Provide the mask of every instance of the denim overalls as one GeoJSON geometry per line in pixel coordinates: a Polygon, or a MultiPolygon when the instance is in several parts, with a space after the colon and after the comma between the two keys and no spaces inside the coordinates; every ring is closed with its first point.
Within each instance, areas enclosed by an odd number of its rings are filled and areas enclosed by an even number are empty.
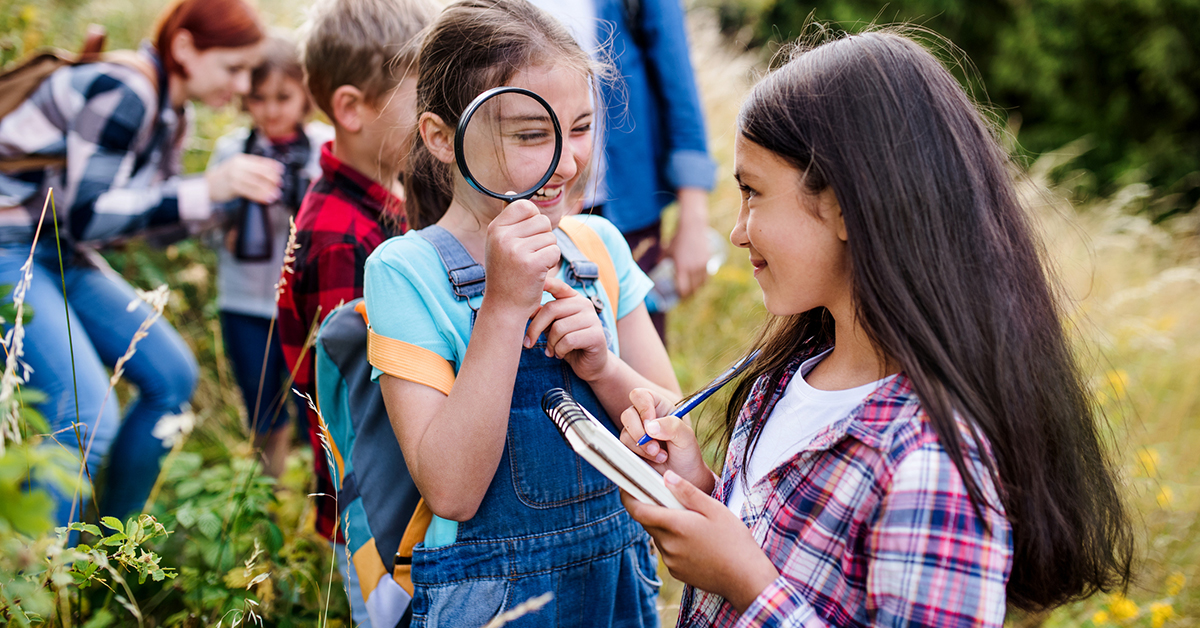
{"type": "MultiPolygon", "coordinates": [[[[482,628],[493,616],[532,598],[552,591],[554,599],[537,612],[511,622],[513,628],[537,626],[574,627],[658,627],[656,600],[659,584],[647,534],[623,509],[616,486],[572,451],[540,406],[541,396],[552,387],[562,387],[599,418],[607,416],[588,385],[576,376],[566,361],[545,356],[546,343],[544,334],[533,347],[522,350],[511,406],[505,448],[497,470],[474,518],[458,524],[457,538],[452,545],[427,549],[420,543],[413,552],[412,626],[438,628],[482,628]]],[[[437,249],[457,297],[464,301],[484,293],[484,270],[448,231],[435,225],[418,232],[437,249]]],[[[598,271],[561,231],[556,231],[567,269],[567,282],[594,294],[598,271]]],[[[477,313],[472,306],[472,327],[477,313]]]]}

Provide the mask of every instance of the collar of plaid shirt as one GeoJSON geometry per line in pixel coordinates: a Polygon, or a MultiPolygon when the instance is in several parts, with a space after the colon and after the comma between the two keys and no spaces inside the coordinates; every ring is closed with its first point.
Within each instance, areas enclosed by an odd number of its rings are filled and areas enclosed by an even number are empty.
{"type": "Polygon", "coordinates": [[[333,141],[328,141],[321,147],[320,162],[323,177],[332,187],[351,198],[357,206],[378,221],[380,217],[389,214],[395,217],[398,227],[394,233],[402,233],[406,231],[402,200],[378,182],[337,158],[333,153],[333,141]]]}

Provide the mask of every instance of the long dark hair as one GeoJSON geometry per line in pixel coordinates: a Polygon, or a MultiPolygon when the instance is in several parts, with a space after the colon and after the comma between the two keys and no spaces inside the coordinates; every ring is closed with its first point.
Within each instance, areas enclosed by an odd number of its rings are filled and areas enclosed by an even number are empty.
{"type": "MultiPolygon", "coordinates": [[[[801,172],[808,193],[833,189],[845,219],[857,317],[878,350],[899,364],[913,386],[941,442],[965,482],[975,509],[989,508],[979,482],[989,479],[997,488],[1013,530],[1014,562],[1007,592],[1011,604],[1026,610],[1043,609],[1129,583],[1133,550],[1132,531],[1116,486],[1114,466],[1102,446],[1096,413],[1070,348],[1052,285],[1042,265],[1042,253],[1015,189],[1009,162],[985,118],[946,68],[924,47],[901,34],[879,31],[840,38],[810,49],[800,49],[755,87],[739,115],[742,136],[782,157],[801,172]],[[975,478],[964,462],[964,440],[955,417],[962,417],[974,440],[985,439],[994,455],[987,478],[975,478]]],[[[809,312],[772,321],[759,340],[763,355],[739,382],[725,416],[725,444],[756,379],[764,375],[777,383],[792,355],[834,342],[832,323],[823,307],[809,312]]]]}
{"type": "MultiPolygon", "coordinates": [[[[538,65],[563,65],[574,68],[597,80],[607,76],[609,69],[590,60],[561,23],[525,0],[462,0],[447,7],[439,16],[423,40],[418,63],[417,113],[432,112],[453,128],[470,101],[487,89],[505,84],[522,69],[538,65]]],[[[418,229],[438,221],[449,206],[452,196],[452,165],[440,162],[431,154],[417,132],[409,159],[409,171],[406,177],[406,210],[410,227],[418,229]]],[[[581,193],[588,176],[583,174],[570,193],[581,193]]]]}

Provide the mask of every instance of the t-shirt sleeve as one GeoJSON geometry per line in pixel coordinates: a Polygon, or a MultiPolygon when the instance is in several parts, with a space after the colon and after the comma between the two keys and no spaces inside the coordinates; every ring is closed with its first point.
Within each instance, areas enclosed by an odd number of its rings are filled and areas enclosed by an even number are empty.
{"type": "MultiPolygon", "coordinates": [[[[382,244],[367,260],[364,281],[364,297],[371,328],[376,334],[433,352],[453,365],[456,361],[455,349],[442,331],[438,313],[441,309],[435,296],[431,294],[418,269],[409,258],[413,247],[401,237],[382,244]]],[[[373,363],[372,378],[376,380],[383,371],[373,363]]]]}
{"type": "Polygon", "coordinates": [[[619,302],[616,307],[617,319],[621,319],[642,304],[653,285],[652,281],[637,265],[633,258],[629,247],[624,237],[616,227],[606,219],[597,215],[581,215],[576,217],[597,233],[607,248],[617,274],[620,287],[619,302]]]}

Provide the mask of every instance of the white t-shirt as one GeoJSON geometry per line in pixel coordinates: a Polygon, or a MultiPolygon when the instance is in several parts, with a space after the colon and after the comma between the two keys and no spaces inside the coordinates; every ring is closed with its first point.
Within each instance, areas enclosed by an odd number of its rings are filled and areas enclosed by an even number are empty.
{"type": "Polygon", "coordinates": [[[756,442],[747,465],[743,470],[745,477],[738,477],[728,496],[727,504],[731,511],[740,516],[746,499],[745,486],[752,487],[778,466],[786,462],[807,445],[825,428],[846,417],[856,408],[879,386],[890,380],[893,376],[850,389],[830,391],[816,389],[805,381],[805,377],[823,359],[829,354],[830,350],[808,359],[802,364],[768,417],[756,442]]]}

